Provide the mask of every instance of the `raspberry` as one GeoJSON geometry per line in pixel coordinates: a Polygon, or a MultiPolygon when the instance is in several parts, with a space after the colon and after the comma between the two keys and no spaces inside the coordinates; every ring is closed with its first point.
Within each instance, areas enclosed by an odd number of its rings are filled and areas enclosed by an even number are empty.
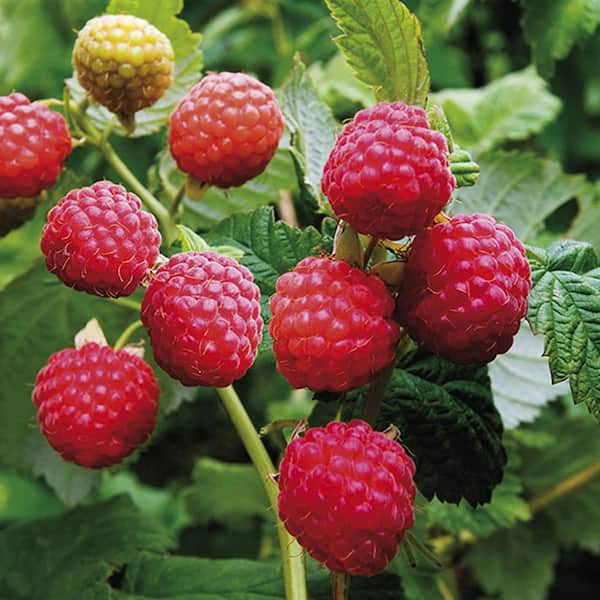
{"type": "Polygon", "coordinates": [[[18,93],[13,93],[8,96],[0,96],[0,136],[2,143],[0,150],[0,198],[31,197],[52,186],[60,174],[65,160],[72,150],[71,138],[64,117],[39,103],[31,103],[25,95],[18,93]]]}
{"type": "Polygon", "coordinates": [[[413,339],[423,347],[456,363],[463,364],[488,362],[509,349],[527,311],[527,298],[531,286],[530,269],[523,246],[509,227],[495,221],[493,217],[483,214],[456,216],[446,223],[441,223],[415,237],[407,265],[398,303],[398,319],[406,328],[413,339]]]}
{"type": "Polygon", "coordinates": [[[259,81],[245,74],[223,72],[206,76],[184,96],[170,118],[169,142],[172,154],[179,168],[201,182],[223,188],[239,186],[263,172],[276,150],[283,131],[283,120],[280,108],[271,89],[259,81]]]}
{"type": "Polygon", "coordinates": [[[161,240],[156,220],[153,215],[142,210],[139,198],[121,186],[107,181],[100,181],[89,187],[72,190],[50,211],[42,232],[41,247],[49,271],[56,274],[66,285],[99,296],[117,297],[130,295],[138,288],[158,259],[161,240]]]}
{"type": "Polygon", "coordinates": [[[380,278],[369,275],[343,261],[322,257],[309,257],[302,260],[293,271],[282,275],[277,281],[275,294],[270,301],[272,317],[269,327],[278,369],[293,387],[307,387],[315,391],[345,391],[368,383],[381,370],[393,362],[399,337],[399,326],[392,320],[394,301],[380,278]]]}
{"type": "Polygon", "coordinates": [[[413,479],[416,466],[401,446],[382,433],[373,431],[365,421],[354,420],[348,423],[332,422],[325,427],[310,428],[304,436],[294,439],[288,446],[281,464],[278,482],[280,490],[278,498],[279,514],[286,528],[313,557],[333,571],[361,575],[372,575],[383,569],[395,555],[406,530],[414,525],[413,509],[416,491],[413,479]]]}
{"type": "Polygon", "coordinates": [[[158,406],[159,387],[151,367],[143,360],[123,350],[116,351],[108,346],[101,346],[95,343],[87,343],[79,349],[65,349],[52,355],[47,364],[38,372],[33,393],[33,400],[38,412],[38,418],[43,432],[51,446],[65,459],[86,467],[97,468],[114,465],[130,454],[147,439],[154,428],[158,406]]]}
{"type": "Polygon", "coordinates": [[[156,361],[167,373],[188,387],[198,385],[225,387],[243,376],[253,363],[261,336],[263,323],[260,313],[260,293],[249,270],[232,259],[212,252],[186,252],[174,256],[156,272],[149,284],[142,305],[142,320],[148,330],[156,361]]]}
{"type": "Polygon", "coordinates": [[[337,216],[345,220],[359,232],[381,238],[395,239],[414,234],[431,224],[435,216],[448,202],[456,183],[449,167],[447,142],[443,134],[430,129],[425,112],[422,108],[406,105],[401,102],[384,103],[359,111],[351,122],[346,125],[337,140],[324,167],[322,189],[337,216]]]}
{"type": "Polygon", "coordinates": [[[80,84],[94,99],[127,122],[135,112],[152,105],[161,98],[173,81],[174,65],[174,53],[169,39],[155,27],[145,20],[134,16],[118,14],[96,17],[88,21],[78,35],[73,52],[73,61],[80,84]]]}

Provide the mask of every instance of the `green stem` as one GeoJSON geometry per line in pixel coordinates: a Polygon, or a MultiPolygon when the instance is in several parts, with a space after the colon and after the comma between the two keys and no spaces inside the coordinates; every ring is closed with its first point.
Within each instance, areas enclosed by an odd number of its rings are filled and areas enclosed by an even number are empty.
{"type": "Polygon", "coordinates": [[[332,596],[333,600],[347,600],[349,593],[350,577],[348,573],[331,572],[331,578],[332,596]]]}
{"type": "Polygon", "coordinates": [[[169,209],[170,214],[174,217],[177,217],[178,214],[185,196],[186,187],[184,182],[179,188],[174,195],[171,200],[171,205],[169,209]]]}
{"type": "Polygon", "coordinates": [[[114,350],[116,351],[121,349],[125,346],[129,339],[132,333],[143,326],[141,320],[136,320],[125,329],[117,340],[114,345],[114,350]]]}
{"type": "MultiPolygon", "coordinates": [[[[271,479],[276,470],[259,436],[240,399],[233,387],[229,386],[224,388],[216,388],[217,393],[259,475],[274,514],[278,515],[278,505],[277,501],[278,491],[271,479]]],[[[277,516],[277,530],[281,549],[286,600],[307,600],[306,579],[303,550],[296,541],[286,530],[282,522],[277,516]]]]}
{"type": "Polygon", "coordinates": [[[138,302],[125,297],[118,298],[106,298],[107,301],[113,304],[131,309],[140,312],[141,310],[141,303],[138,302]]]}
{"type": "Polygon", "coordinates": [[[391,378],[394,368],[394,362],[378,374],[369,386],[366,396],[362,414],[363,419],[370,424],[374,426],[384,395],[385,390],[391,378]]]}

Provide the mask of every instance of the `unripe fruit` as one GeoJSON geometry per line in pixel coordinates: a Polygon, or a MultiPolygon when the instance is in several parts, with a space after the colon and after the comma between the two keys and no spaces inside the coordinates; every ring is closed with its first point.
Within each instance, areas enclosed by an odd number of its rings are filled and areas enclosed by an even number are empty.
{"type": "Polygon", "coordinates": [[[98,102],[120,117],[126,126],[133,128],[132,114],[151,105],[161,98],[172,82],[175,64],[173,50],[169,39],[155,27],[145,20],[134,16],[117,14],[96,17],[88,21],[78,35],[73,52],[73,61],[80,84],[98,102]]]}
{"type": "Polygon", "coordinates": [[[239,186],[263,172],[276,150],[283,131],[283,118],[275,96],[269,87],[246,74],[223,72],[206,76],[184,96],[170,118],[169,141],[171,152],[180,170],[187,173],[200,182],[223,188],[239,186]]]}
{"type": "Polygon", "coordinates": [[[43,433],[52,447],[66,460],[91,468],[107,467],[118,463],[131,453],[146,440],[154,428],[158,406],[159,388],[151,367],[142,359],[123,350],[116,351],[108,346],[102,346],[95,343],[88,343],[77,349],[66,349],[52,355],[45,366],[38,372],[33,393],[33,401],[37,409],[38,419],[43,433]]]}
{"type": "Polygon", "coordinates": [[[392,320],[394,301],[381,279],[373,275],[369,275],[343,261],[322,257],[308,257],[299,262],[294,270],[281,276],[276,283],[276,294],[269,300],[272,316],[269,327],[278,369],[293,387],[307,387],[315,391],[346,391],[370,382],[378,372],[393,362],[400,334],[398,325],[392,320]]]}
{"type": "Polygon", "coordinates": [[[398,299],[397,316],[413,339],[424,348],[459,364],[488,362],[509,349],[527,311],[529,290],[531,286],[530,269],[523,246],[511,229],[485,214],[463,215],[454,216],[449,222],[439,224],[415,236],[398,299]]]}
{"type": "Polygon", "coordinates": [[[67,285],[94,295],[114,297],[130,295],[140,286],[158,259],[161,238],[156,220],[150,213],[141,210],[141,202],[136,195],[109,181],[100,181],[89,187],[72,190],[49,212],[42,234],[41,249],[46,257],[47,268],[67,285]]]}
{"type": "Polygon", "coordinates": [[[278,482],[280,490],[278,498],[279,515],[289,533],[295,537],[311,556],[335,572],[344,572],[356,575],[372,575],[383,569],[395,555],[407,529],[414,525],[414,505],[416,490],[413,480],[415,465],[401,445],[379,432],[374,432],[365,421],[355,420],[348,423],[332,422],[325,427],[310,428],[303,437],[296,438],[288,445],[281,464],[278,482]]]}
{"type": "Polygon", "coordinates": [[[456,183],[449,167],[447,142],[443,134],[430,129],[425,111],[419,107],[407,105],[401,102],[383,103],[359,111],[338,137],[323,170],[322,189],[337,216],[348,222],[357,232],[394,240],[416,233],[431,224],[434,218],[448,202],[456,183]]]}
{"type": "Polygon", "coordinates": [[[143,300],[141,318],[148,331],[156,361],[167,373],[188,387],[197,385],[224,387],[243,376],[253,363],[261,336],[263,323],[260,313],[260,293],[249,270],[231,258],[211,252],[185,252],[174,256],[158,270],[151,280],[143,300]]]}
{"type": "Polygon", "coordinates": [[[64,117],[40,103],[31,103],[25,95],[18,93],[13,93],[8,96],[0,96],[0,137],[2,141],[0,148],[0,198],[33,197],[54,184],[62,169],[66,158],[72,150],[71,138],[64,117]]]}

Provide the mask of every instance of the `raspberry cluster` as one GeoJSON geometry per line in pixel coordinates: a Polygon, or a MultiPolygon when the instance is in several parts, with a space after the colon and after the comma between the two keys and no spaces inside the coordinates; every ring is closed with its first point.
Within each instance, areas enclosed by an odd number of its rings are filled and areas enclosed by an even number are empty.
{"type": "Polygon", "coordinates": [[[49,212],[42,234],[41,249],[45,256],[48,269],[67,285],[94,295],[116,297],[130,295],[138,288],[158,259],[161,238],[155,217],[141,209],[141,202],[135,194],[126,191],[122,186],[106,181],[100,181],[89,187],[72,190],[49,212]]]}
{"type": "Polygon", "coordinates": [[[33,393],[33,400],[38,412],[38,418],[43,432],[51,446],[65,459],[86,467],[97,468],[110,466],[120,462],[146,440],[154,428],[158,406],[159,388],[152,369],[146,362],[124,350],[115,351],[111,348],[88,342],[79,349],[66,349],[52,355],[45,366],[38,372],[33,393]]]}
{"type": "Polygon", "coordinates": [[[448,202],[455,185],[455,180],[449,168],[447,143],[443,134],[430,129],[425,112],[422,108],[396,102],[388,103],[382,102],[371,108],[363,109],[345,126],[329,156],[323,172],[322,189],[337,216],[345,220],[358,232],[382,238],[395,239],[414,234],[431,224],[435,216],[448,202]]]}
{"type": "Polygon", "coordinates": [[[398,325],[393,321],[394,301],[382,280],[344,262],[324,257],[309,257],[302,260],[294,270],[281,276],[277,282],[275,295],[269,300],[272,317],[269,327],[278,368],[293,387],[307,387],[316,391],[346,391],[367,383],[381,370],[393,361],[400,334],[398,325]]]}
{"type": "Polygon", "coordinates": [[[8,96],[0,96],[0,137],[2,141],[0,148],[0,198],[31,197],[52,186],[58,177],[72,148],[71,138],[64,118],[58,113],[39,103],[31,103],[27,97],[20,93],[13,93],[8,96]]]}
{"type": "Polygon", "coordinates": [[[280,517],[288,530],[306,548],[310,555],[333,571],[361,575],[372,575],[383,569],[395,555],[406,530],[412,527],[414,520],[413,509],[416,491],[413,480],[415,465],[402,446],[382,433],[373,431],[365,421],[355,420],[348,423],[332,422],[325,427],[310,428],[304,436],[294,439],[287,447],[280,467],[278,504],[280,517]]]}
{"type": "Polygon", "coordinates": [[[155,27],[145,20],[134,16],[117,14],[100,16],[89,20],[79,33],[73,51],[73,61],[80,84],[98,102],[125,120],[141,109],[152,105],[161,98],[173,81],[174,65],[174,53],[169,39],[155,27]]]}
{"type": "Polygon", "coordinates": [[[170,118],[169,141],[171,152],[179,168],[200,182],[223,188],[240,185],[263,172],[276,150],[283,131],[283,118],[277,101],[271,89],[259,81],[243,73],[223,72],[206,76],[184,96],[170,118]]]}
{"type": "Polygon", "coordinates": [[[249,270],[232,259],[212,252],[186,252],[173,257],[157,271],[151,280],[143,300],[141,318],[148,330],[154,355],[158,364],[171,376],[187,386],[198,385],[224,387],[243,376],[254,361],[261,336],[263,323],[260,313],[260,293],[249,270]]]}

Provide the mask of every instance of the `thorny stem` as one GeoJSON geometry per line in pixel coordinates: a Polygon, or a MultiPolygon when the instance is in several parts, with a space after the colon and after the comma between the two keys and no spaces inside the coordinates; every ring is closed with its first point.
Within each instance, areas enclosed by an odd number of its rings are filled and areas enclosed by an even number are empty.
{"type": "Polygon", "coordinates": [[[331,578],[332,596],[333,600],[347,600],[349,592],[350,581],[350,577],[348,573],[331,572],[331,578]]]}
{"type": "MultiPolygon", "coordinates": [[[[274,514],[278,514],[277,496],[278,492],[271,479],[276,470],[265,448],[237,393],[232,386],[223,388],[215,388],[238,434],[260,477],[274,514]]],[[[306,577],[303,551],[296,540],[287,532],[282,522],[277,517],[277,530],[281,549],[286,599],[291,600],[307,600],[306,577]]]]}
{"type": "Polygon", "coordinates": [[[539,495],[532,498],[529,502],[529,508],[532,515],[538,512],[547,505],[561,497],[575,490],[600,474],[600,458],[585,468],[566,478],[539,495]]]}
{"type": "Polygon", "coordinates": [[[130,337],[135,331],[143,326],[142,322],[138,319],[127,327],[122,333],[117,340],[114,345],[114,350],[117,351],[121,349],[125,346],[128,341],[130,337]]]}

